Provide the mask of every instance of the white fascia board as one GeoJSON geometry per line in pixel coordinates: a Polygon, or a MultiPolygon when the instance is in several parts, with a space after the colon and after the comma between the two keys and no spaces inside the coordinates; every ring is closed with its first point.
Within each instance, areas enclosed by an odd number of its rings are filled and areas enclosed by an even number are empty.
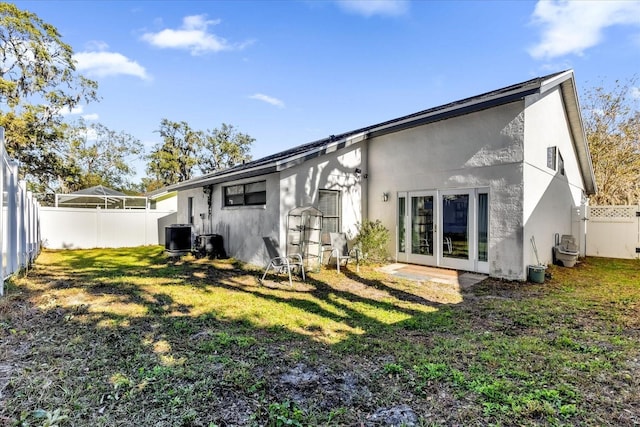
{"type": "Polygon", "coordinates": [[[573,70],[567,70],[567,71],[542,82],[540,88],[541,94],[546,92],[552,89],[568,80],[574,80],[574,75],[573,70]]]}
{"type": "Polygon", "coordinates": [[[367,139],[368,132],[362,132],[345,138],[341,138],[310,150],[285,159],[281,160],[276,163],[276,170],[281,171],[302,163],[309,157],[315,157],[321,153],[326,154],[334,152],[339,149],[339,145],[344,144],[344,148],[348,147],[363,140],[367,139]]]}
{"type": "Polygon", "coordinates": [[[542,83],[540,91],[544,93],[559,86],[564,102],[577,156],[585,185],[585,190],[587,194],[594,194],[597,190],[594,172],[587,140],[584,128],[575,82],[573,70],[569,70],[542,83]]]}

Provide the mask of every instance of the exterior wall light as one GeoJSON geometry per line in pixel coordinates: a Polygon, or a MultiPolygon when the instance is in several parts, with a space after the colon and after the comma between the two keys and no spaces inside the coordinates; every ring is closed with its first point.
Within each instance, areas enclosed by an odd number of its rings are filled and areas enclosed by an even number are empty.
{"type": "Polygon", "coordinates": [[[384,192],[382,196],[382,200],[383,202],[387,202],[389,199],[389,194],[386,192],[384,192]]]}

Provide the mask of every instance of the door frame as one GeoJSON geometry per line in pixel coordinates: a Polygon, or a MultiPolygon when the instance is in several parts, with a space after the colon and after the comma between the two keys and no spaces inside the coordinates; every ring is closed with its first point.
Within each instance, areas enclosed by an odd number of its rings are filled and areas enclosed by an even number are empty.
{"type": "Polygon", "coordinates": [[[438,207],[439,213],[438,238],[441,243],[438,253],[438,266],[460,270],[466,270],[470,271],[475,269],[475,262],[477,251],[476,235],[475,230],[476,217],[474,206],[476,203],[473,189],[456,189],[450,190],[446,190],[438,191],[438,207]],[[445,196],[452,195],[468,195],[467,210],[467,222],[466,226],[467,242],[467,252],[468,258],[466,259],[447,257],[445,253],[444,230],[444,208],[445,196]]]}
{"type": "MultiPolygon", "coordinates": [[[[430,190],[402,191],[397,192],[396,217],[395,253],[397,261],[439,267],[478,272],[489,274],[489,260],[479,261],[479,238],[478,233],[479,207],[479,194],[487,194],[486,219],[488,223],[491,201],[489,187],[478,187],[476,188],[442,189],[430,190]],[[468,223],[467,227],[469,259],[457,259],[444,256],[443,251],[443,196],[457,194],[469,194],[468,211],[468,223]],[[422,196],[433,196],[433,218],[434,224],[433,251],[431,256],[412,254],[411,213],[411,205],[412,197],[420,197],[422,196]],[[400,203],[403,197],[404,203],[404,253],[400,249],[400,203]]],[[[487,222],[487,246],[489,241],[489,228],[487,222]]],[[[489,247],[487,248],[488,257],[490,255],[489,247]]]]}
{"type": "MultiPolygon", "coordinates": [[[[438,196],[436,191],[414,191],[408,193],[410,197],[407,197],[407,220],[406,224],[407,234],[407,262],[418,264],[433,265],[437,264],[437,254],[436,249],[438,246],[437,226],[438,222],[436,205],[438,196]],[[412,211],[412,197],[432,197],[432,241],[429,250],[431,253],[427,255],[413,252],[413,229],[414,227],[412,211]]],[[[419,226],[427,224],[415,224],[419,226]]]]}

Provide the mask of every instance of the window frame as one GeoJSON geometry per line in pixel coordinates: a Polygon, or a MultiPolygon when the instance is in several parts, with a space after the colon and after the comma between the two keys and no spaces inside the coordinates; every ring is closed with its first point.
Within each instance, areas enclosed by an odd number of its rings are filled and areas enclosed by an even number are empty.
{"type": "Polygon", "coordinates": [[[317,208],[322,211],[323,215],[323,220],[322,233],[337,232],[341,232],[342,228],[342,223],[341,200],[341,190],[322,189],[318,189],[318,204],[317,208]],[[328,215],[320,209],[321,205],[320,201],[321,195],[324,195],[336,197],[336,215],[328,215]],[[336,230],[327,230],[328,221],[325,219],[337,219],[336,230]]]}
{"type": "Polygon", "coordinates": [[[266,180],[261,180],[257,181],[254,181],[230,185],[224,186],[222,187],[223,197],[223,207],[227,208],[231,207],[254,206],[265,206],[267,199],[267,189],[266,180]],[[255,186],[257,184],[264,184],[264,190],[256,191],[247,191],[251,186],[255,186]],[[233,188],[241,191],[232,194],[228,194],[229,189],[233,188]],[[250,201],[254,197],[258,197],[258,202],[250,201]],[[241,203],[230,202],[232,200],[237,201],[241,203]]]}
{"type": "Polygon", "coordinates": [[[190,196],[187,200],[187,223],[191,225],[195,224],[194,223],[194,197],[190,196]]]}
{"type": "Polygon", "coordinates": [[[557,156],[558,150],[556,146],[549,146],[551,147],[547,147],[547,168],[551,169],[555,171],[557,170],[557,156]]]}

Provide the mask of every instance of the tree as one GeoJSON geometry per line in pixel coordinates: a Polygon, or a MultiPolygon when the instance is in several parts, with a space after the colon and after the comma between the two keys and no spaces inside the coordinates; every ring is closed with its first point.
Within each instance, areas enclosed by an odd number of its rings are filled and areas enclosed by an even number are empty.
{"type": "Polygon", "coordinates": [[[13,4],[2,2],[0,6],[0,125],[6,128],[5,136],[7,152],[21,163],[21,171],[31,180],[35,180],[35,186],[40,190],[48,189],[74,172],[74,168],[65,157],[66,145],[64,138],[67,129],[60,112],[64,109],[71,109],[83,102],[97,101],[97,83],[76,73],[72,48],[63,42],[59,33],[55,27],[44,22],[33,13],[19,9],[13,4]]]}
{"type": "Polygon", "coordinates": [[[29,106],[20,115],[13,112],[0,113],[0,126],[5,128],[6,149],[9,155],[20,163],[19,170],[22,178],[26,178],[32,191],[37,193],[54,192],[60,184],[75,180],[76,169],[64,155],[66,151],[64,136],[67,128],[62,122],[53,123],[52,120],[43,120],[40,113],[42,109],[38,106],[29,106]]]}
{"type": "Polygon", "coordinates": [[[582,115],[595,175],[598,193],[590,198],[591,204],[633,204],[640,203],[640,113],[637,108],[637,101],[633,95],[633,88],[638,79],[634,77],[626,81],[616,80],[613,88],[609,90],[600,85],[586,90],[583,97],[582,115]]]}
{"type": "Polygon", "coordinates": [[[203,136],[202,132],[194,130],[185,121],[179,122],[174,122],[164,118],[161,122],[158,132],[163,139],[163,143],[157,145],[148,156],[147,173],[164,185],[171,185],[192,178],[194,170],[198,164],[198,153],[203,145],[203,136]]]}
{"type": "Polygon", "coordinates": [[[220,129],[207,130],[204,136],[204,156],[201,157],[198,165],[200,170],[203,174],[234,166],[245,161],[251,160],[250,150],[251,146],[255,139],[248,135],[240,132],[232,125],[223,123],[220,129]]]}
{"type": "Polygon", "coordinates": [[[220,129],[201,131],[192,129],[186,122],[173,122],[167,119],[163,119],[158,131],[163,139],[163,143],[157,145],[147,157],[147,172],[149,176],[145,180],[148,186],[157,189],[158,185],[165,186],[191,179],[197,171],[204,174],[227,168],[251,159],[249,151],[254,138],[240,132],[233,126],[223,123],[220,129]]]}
{"type": "Polygon", "coordinates": [[[70,143],[69,156],[71,161],[78,170],[77,176],[78,180],[67,189],[73,191],[98,185],[102,185],[121,190],[130,189],[131,185],[126,178],[132,176],[136,173],[130,161],[139,157],[143,151],[142,143],[137,139],[127,133],[114,131],[99,123],[94,123],[87,125],[85,121],[80,121],[77,125],[71,128],[69,139],[70,143]]]}

